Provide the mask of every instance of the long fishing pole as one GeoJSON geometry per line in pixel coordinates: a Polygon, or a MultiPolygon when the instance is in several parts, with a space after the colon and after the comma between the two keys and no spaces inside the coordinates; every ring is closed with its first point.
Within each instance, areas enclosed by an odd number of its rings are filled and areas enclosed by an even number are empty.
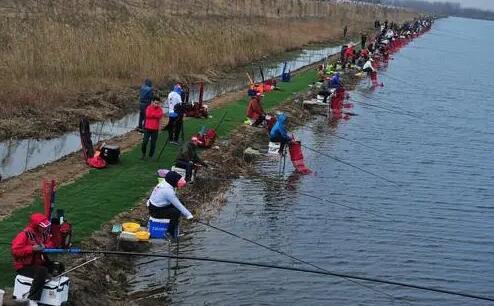
{"type": "Polygon", "coordinates": [[[98,256],[84,262],[83,263],[71,268],[72,269],[67,270],[62,273],[61,273],[54,277],[52,278],[58,278],[67,274],[93,262],[101,258],[103,256],[98,256]]]}
{"type": "Polygon", "coordinates": [[[168,136],[161,150],[160,151],[156,160],[159,161],[161,157],[161,156],[168,144],[170,140],[170,136],[169,138],[168,136]]]}
{"type": "Polygon", "coordinates": [[[339,158],[320,151],[307,146],[303,144],[302,145],[303,147],[311,151],[334,160],[338,162],[346,165],[359,170],[363,172],[378,178],[398,187],[401,187],[401,185],[395,182],[380,175],[374,173],[370,171],[364,169],[358,166],[354,165],[339,158]]]}
{"type": "Polygon", "coordinates": [[[44,253],[57,253],[80,254],[101,254],[123,256],[154,257],[157,258],[166,258],[207,262],[213,262],[248,266],[281,270],[315,274],[321,275],[341,277],[357,280],[372,282],[391,285],[416,289],[426,291],[446,294],[487,301],[494,302],[494,297],[489,297],[468,293],[429,287],[408,283],[400,282],[377,278],[361,276],[335,272],[330,272],[293,267],[244,261],[233,260],[218,258],[206,257],[182,256],[163,254],[114,251],[94,250],[85,250],[74,248],[70,249],[46,249],[44,253]]]}
{"type": "Polygon", "coordinates": [[[386,151],[384,151],[365,144],[357,141],[346,138],[345,137],[334,134],[331,134],[331,136],[336,138],[344,140],[349,142],[354,143],[363,147],[382,153],[386,151]]]}
{"type": "Polygon", "coordinates": [[[349,142],[354,143],[361,146],[378,152],[385,153],[385,151],[381,150],[365,144],[361,142],[350,139],[347,138],[339,135],[333,134],[331,134],[331,136],[336,138],[344,140],[349,142]]]}
{"type": "MultiPolygon", "coordinates": [[[[426,121],[429,121],[424,118],[417,115],[411,114],[410,112],[402,111],[385,107],[378,105],[368,103],[360,101],[355,101],[357,100],[352,99],[352,103],[353,102],[381,109],[385,110],[389,112],[398,114],[426,121]]],[[[369,99],[378,102],[382,102],[376,98],[363,94],[359,92],[352,92],[352,94],[356,94],[361,96],[361,97],[369,99]]]]}
{"type": "MultiPolygon", "coordinates": [[[[289,258],[301,263],[311,266],[322,271],[331,272],[323,268],[314,264],[291,255],[280,250],[275,249],[239,235],[210,224],[199,220],[194,220],[192,221],[216,230],[226,234],[242,240],[273,252],[289,258]]],[[[342,278],[363,287],[384,295],[395,301],[396,297],[383,291],[379,290],[363,284],[352,279],[342,278]]]]}
{"type": "Polygon", "coordinates": [[[220,120],[215,127],[214,130],[217,131],[218,129],[222,124],[228,112],[225,112],[220,120]]]}
{"type": "MultiPolygon", "coordinates": [[[[406,116],[417,119],[430,124],[436,127],[444,129],[462,129],[477,133],[483,133],[492,134],[485,131],[481,131],[462,126],[452,126],[444,124],[439,124],[433,121],[429,120],[425,117],[416,115],[410,112],[399,111],[381,106],[360,101],[359,101],[353,99],[350,101],[360,104],[380,109],[385,110],[389,112],[398,114],[406,116]]],[[[351,92],[365,98],[376,101],[376,102],[383,103],[376,98],[369,96],[363,94],[358,92],[351,92]]]]}

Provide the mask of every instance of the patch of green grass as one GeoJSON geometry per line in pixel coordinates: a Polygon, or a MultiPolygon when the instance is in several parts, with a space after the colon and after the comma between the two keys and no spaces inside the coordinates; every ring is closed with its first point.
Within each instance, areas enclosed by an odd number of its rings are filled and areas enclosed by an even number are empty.
{"type": "MultiPolygon", "coordinates": [[[[122,155],[120,164],[101,170],[92,169],[85,175],[70,184],[64,185],[58,188],[56,198],[56,206],[65,210],[67,218],[73,225],[74,245],[88,237],[117,214],[133,207],[152,189],[156,182],[156,177],[155,173],[158,168],[169,168],[176,157],[178,147],[173,145],[167,146],[159,162],[152,160],[140,161],[140,145],[136,145],[132,150],[122,155]]],[[[14,273],[10,251],[10,242],[17,233],[25,227],[32,212],[43,210],[39,199],[28,206],[15,211],[11,216],[0,222],[0,287],[9,287],[13,284],[14,273]]],[[[210,112],[213,118],[207,119],[193,119],[185,121],[185,140],[189,138],[200,130],[202,126],[215,127],[225,112],[227,113],[224,121],[217,131],[220,138],[227,135],[244,121],[247,104],[247,97],[210,112]]],[[[316,77],[314,71],[310,70],[295,76],[290,83],[279,83],[280,90],[266,94],[263,100],[264,108],[268,110],[280,104],[295,93],[307,90],[307,85],[315,81],[316,77]]],[[[167,138],[166,132],[161,132],[158,141],[156,156],[167,138]]]]}

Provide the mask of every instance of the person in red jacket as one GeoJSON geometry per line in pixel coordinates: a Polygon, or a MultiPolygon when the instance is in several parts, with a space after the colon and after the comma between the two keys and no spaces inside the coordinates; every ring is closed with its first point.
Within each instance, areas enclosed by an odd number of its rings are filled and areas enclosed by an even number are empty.
{"type": "Polygon", "coordinates": [[[160,101],[158,97],[154,97],[152,103],[147,107],[146,112],[144,130],[145,128],[144,134],[141,151],[142,151],[141,159],[145,159],[147,147],[150,138],[151,140],[149,155],[150,159],[154,155],[158,134],[160,127],[160,122],[163,115],[163,111],[160,105],[160,101]]]}
{"type": "Polygon", "coordinates": [[[352,63],[354,58],[354,48],[352,44],[349,44],[348,48],[346,49],[344,54],[346,63],[352,63]]]}
{"type": "Polygon", "coordinates": [[[40,213],[35,213],[31,215],[29,225],[12,240],[11,250],[14,260],[14,267],[18,274],[28,277],[34,278],[29,293],[28,299],[32,301],[40,301],[44,283],[53,269],[52,264],[42,252],[45,248],[53,248],[54,244],[51,239],[50,230],[50,223],[46,216],[40,213]]]}
{"type": "Polygon", "coordinates": [[[263,108],[261,104],[261,97],[260,95],[256,95],[250,99],[247,110],[247,116],[251,121],[253,126],[257,126],[263,122],[265,118],[265,114],[263,108]]]}

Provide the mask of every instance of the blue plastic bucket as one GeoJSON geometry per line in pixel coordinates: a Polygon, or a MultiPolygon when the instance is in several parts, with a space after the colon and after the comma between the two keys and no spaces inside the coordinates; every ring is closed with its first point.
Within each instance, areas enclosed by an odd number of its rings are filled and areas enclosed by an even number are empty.
{"type": "Polygon", "coordinates": [[[170,220],[168,219],[159,219],[151,217],[150,216],[148,224],[148,228],[150,233],[150,238],[157,239],[164,239],[169,225],[170,220]]]}

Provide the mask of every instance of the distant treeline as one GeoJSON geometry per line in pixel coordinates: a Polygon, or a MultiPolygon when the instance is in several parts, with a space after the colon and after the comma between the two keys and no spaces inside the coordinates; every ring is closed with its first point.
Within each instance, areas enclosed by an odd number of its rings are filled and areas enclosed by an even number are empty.
{"type": "Polygon", "coordinates": [[[420,0],[362,0],[359,2],[368,2],[378,4],[391,5],[395,6],[406,7],[428,12],[440,16],[454,16],[470,18],[494,20],[494,11],[484,10],[472,8],[466,8],[462,7],[459,3],[447,2],[431,2],[420,0]]]}

